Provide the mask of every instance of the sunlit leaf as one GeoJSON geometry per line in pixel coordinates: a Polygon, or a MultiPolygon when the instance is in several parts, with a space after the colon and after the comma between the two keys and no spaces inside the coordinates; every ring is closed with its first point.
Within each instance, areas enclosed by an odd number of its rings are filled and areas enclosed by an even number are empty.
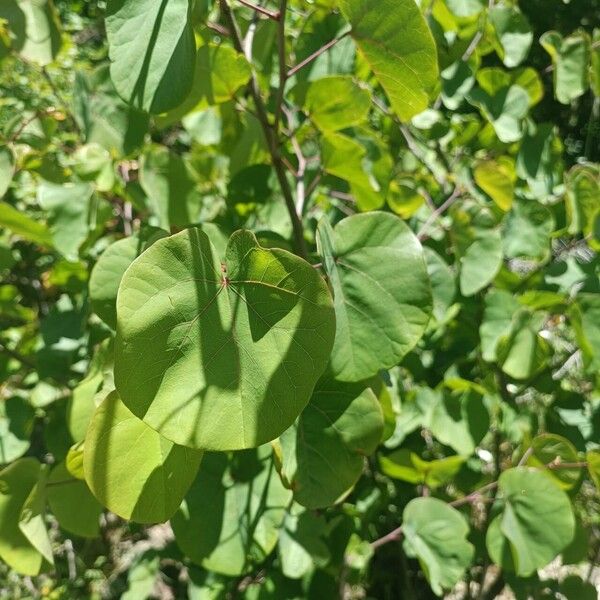
{"type": "Polygon", "coordinates": [[[549,209],[534,200],[518,200],[513,206],[505,221],[503,238],[504,254],[509,258],[525,257],[533,259],[544,259],[550,251],[551,234],[555,229],[555,220],[549,209]]]}
{"type": "Polygon", "coordinates": [[[511,293],[505,290],[492,289],[485,297],[485,309],[482,322],[479,330],[481,341],[482,358],[489,362],[495,361],[497,357],[496,351],[499,340],[510,332],[512,320],[514,316],[520,307],[519,303],[511,293]]]}
{"type": "Polygon", "coordinates": [[[319,129],[334,131],[353,126],[365,121],[371,106],[371,98],[368,90],[356,84],[351,77],[331,76],[315,80],[305,85],[301,84],[294,91],[299,103],[304,109],[309,117],[319,129]]]}
{"type": "Polygon", "coordinates": [[[47,211],[49,228],[51,233],[54,246],[69,260],[77,260],[79,249],[94,226],[95,216],[92,204],[93,187],[86,183],[67,183],[62,185],[44,181],[38,188],[38,202],[43,209],[47,211]]]}
{"type": "Polygon", "coordinates": [[[433,314],[436,319],[441,322],[445,319],[447,311],[453,303],[456,293],[456,278],[455,274],[448,264],[433,250],[428,247],[424,247],[424,255],[431,284],[433,301],[433,314]]]}
{"type": "Polygon", "coordinates": [[[9,147],[0,148],[0,198],[2,198],[6,193],[11,183],[13,177],[15,165],[14,164],[14,157],[12,152],[9,147]]]}
{"type": "Polygon", "coordinates": [[[0,557],[14,570],[25,575],[35,575],[46,570],[51,566],[45,557],[31,542],[21,529],[20,525],[21,513],[32,491],[36,487],[40,474],[40,464],[35,458],[23,458],[14,462],[0,472],[0,557]]]}
{"type": "Polygon", "coordinates": [[[516,7],[499,5],[492,8],[489,13],[489,18],[498,39],[500,56],[507,67],[516,67],[525,59],[527,55],[533,40],[533,32],[526,18],[516,7]]]}
{"type": "Polygon", "coordinates": [[[284,250],[260,248],[251,232],[237,232],[230,240],[225,257],[219,257],[205,233],[198,229],[190,229],[174,236],[159,240],[134,261],[123,277],[117,302],[117,339],[115,365],[115,381],[124,403],[150,426],[177,443],[198,448],[220,450],[253,447],[274,439],[291,425],[308,402],[315,383],[325,367],[333,342],[335,321],[331,298],[324,281],[312,266],[284,250]]]}
{"type": "Polygon", "coordinates": [[[488,550],[493,561],[509,571],[515,571],[517,575],[526,577],[549,563],[570,543],[575,531],[575,522],[571,505],[568,496],[545,474],[531,468],[519,467],[504,471],[499,479],[498,500],[502,508],[500,514],[494,518],[488,531],[486,541],[488,550]]]}
{"type": "Polygon", "coordinates": [[[147,205],[156,218],[155,224],[168,231],[171,226],[182,228],[199,222],[202,203],[201,195],[197,189],[190,164],[186,159],[162,146],[155,145],[148,148],[141,157],[140,172],[140,183],[147,196],[147,205]]]}
{"type": "Polygon", "coordinates": [[[287,514],[280,533],[278,546],[282,572],[287,578],[298,579],[306,575],[316,566],[325,566],[330,558],[330,552],[325,539],[327,524],[324,517],[308,510],[296,510],[287,514]]]}
{"type": "Polygon", "coordinates": [[[514,315],[509,332],[498,341],[496,348],[498,360],[504,372],[515,379],[526,379],[542,370],[552,354],[552,348],[546,340],[539,333],[544,320],[544,313],[531,313],[526,310],[520,310],[514,315]]]}
{"type": "Polygon", "coordinates": [[[318,230],[318,247],[333,290],[337,327],[331,362],[332,373],[340,380],[357,381],[373,376],[381,369],[394,366],[409,352],[423,334],[432,310],[431,290],[421,247],[415,236],[401,220],[390,214],[376,212],[362,215],[356,215],[342,220],[333,230],[327,221],[322,221],[318,230]]]}
{"type": "Polygon", "coordinates": [[[190,15],[190,0],[109,0],[105,19],[111,65],[111,77],[120,96],[135,107],[153,113],[162,113],[182,103],[190,91],[192,85],[196,50],[190,15]]]}
{"type": "Polygon", "coordinates": [[[30,440],[33,429],[34,421],[34,409],[25,401],[21,398],[15,396],[2,401],[0,405],[0,464],[6,464],[12,462],[24,454],[30,446],[30,440]]]}
{"type": "Polygon", "coordinates": [[[434,592],[440,597],[445,590],[451,589],[460,579],[473,558],[474,548],[466,539],[469,532],[468,524],[459,512],[442,501],[435,498],[416,498],[407,504],[403,513],[402,530],[405,538],[404,549],[409,556],[417,558],[434,592]]]}
{"type": "Polygon", "coordinates": [[[12,42],[12,48],[25,59],[44,66],[52,62],[61,48],[61,34],[57,15],[52,0],[4,0],[0,6],[0,19],[6,19],[10,28],[14,35],[12,42]]]}
{"type": "Polygon", "coordinates": [[[317,385],[309,403],[295,424],[281,436],[279,441],[282,461],[281,473],[285,482],[294,492],[294,497],[297,502],[309,508],[319,508],[331,505],[345,496],[356,482],[363,470],[365,457],[373,453],[381,439],[383,431],[383,416],[378,400],[371,388],[364,384],[346,384],[334,381],[321,381],[317,385]]]}
{"type": "Polygon", "coordinates": [[[465,296],[470,296],[478,292],[490,284],[497,274],[501,266],[503,257],[501,233],[496,229],[481,230],[476,238],[469,246],[460,260],[460,291],[465,296]]]}
{"type": "Polygon", "coordinates": [[[501,141],[507,143],[519,140],[523,134],[522,121],[528,113],[530,100],[527,91],[517,84],[513,84],[491,95],[481,88],[474,89],[467,96],[469,100],[480,108],[487,119],[491,122],[498,137],[501,141]]]}
{"type": "Polygon", "coordinates": [[[429,488],[434,489],[449,482],[458,472],[464,462],[464,458],[460,456],[452,456],[430,461],[423,460],[416,454],[407,449],[399,449],[388,455],[379,457],[382,471],[390,477],[411,483],[425,485],[429,488]]]}
{"type": "Polygon", "coordinates": [[[550,31],[543,34],[540,38],[540,43],[551,56],[554,67],[553,74],[555,95],[559,102],[567,104],[584,93],[589,85],[588,72],[590,45],[589,37],[584,31],[578,31],[566,38],[556,31],[550,31]]]}
{"type": "Polygon", "coordinates": [[[246,58],[227,45],[204,44],[197,50],[193,80],[190,93],[183,103],[158,119],[159,124],[165,126],[175,122],[186,115],[204,109],[209,106],[220,104],[232,99],[240,88],[249,81],[251,71],[250,66],[246,58]]]}
{"type": "MultiPolygon", "coordinates": [[[[531,453],[527,461],[527,465],[538,467],[544,467],[548,465],[560,466],[560,463],[569,463],[573,464],[578,462],[578,457],[576,449],[570,441],[563,437],[555,434],[546,433],[538,436],[532,440],[531,447],[531,453]]],[[[568,490],[574,487],[579,481],[581,474],[581,469],[576,467],[569,468],[547,468],[543,471],[548,475],[563,489],[568,490]]]]}
{"type": "Polygon", "coordinates": [[[89,290],[92,306],[95,313],[114,329],[117,321],[116,310],[117,292],[123,275],[134,259],[156,240],[169,234],[158,228],[149,227],[144,229],[138,234],[115,242],[106,249],[97,262],[90,275],[89,290]]]}
{"type": "Polygon", "coordinates": [[[102,402],[93,415],[85,440],[84,455],[84,470],[86,481],[93,493],[104,506],[124,518],[143,523],[164,522],[173,515],[195,477],[202,457],[201,452],[173,444],[164,438],[133,415],[121,401],[114,391],[102,402]]]}
{"type": "Polygon", "coordinates": [[[438,69],[434,41],[420,10],[413,0],[340,0],[339,4],[342,12],[352,27],[351,34],[363,55],[388,96],[392,109],[404,122],[425,109],[437,83],[438,69]]]}
{"type": "Polygon", "coordinates": [[[45,224],[35,220],[5,202],[0,202],[0,225],[23,239],[48,247],[52,247],[52,237],[45,224]]]}
{"type": "Polygon", "coordinates": [[[498,206],[504,211],[510,210],[513,201],[516,176],[512,162],[508,160],[496,161],[491,160],[480,163],[475,167],[474,174],[475,181],[482,190],[486,192],[498,206]]]}

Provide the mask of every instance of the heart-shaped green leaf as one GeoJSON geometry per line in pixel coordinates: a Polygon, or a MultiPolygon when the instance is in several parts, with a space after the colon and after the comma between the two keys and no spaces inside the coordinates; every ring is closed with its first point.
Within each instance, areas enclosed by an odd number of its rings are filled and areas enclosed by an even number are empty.
{"type": "Polygon", "coordinates": [[[548,208],[533,200],[519,200],[513,204],[511,212],[507,216],[504,226],[503,237],[504,254],[509,258],[526,257],[540,260],[546,257],[550,251],[550,239],[556,225],[554,217],[548,208]]]}
{"type": "Polygon", "coordinates": [[[495,6],[490,10],[489,18],[497,37],[497,51],[502,60],[507,67],[514,67],[518,65],[526,58],[533,40],[533,32],[526,17],[516,7],[502,6],[495,6]]]}
{"type": "Polygon", "coordinates": [[[407,120],[425,109],[438,80],[438,66],[434,40],[419,7],[413,0],[340,0],[339,5],[343,14],[352,26],[351,35],[388,96],[392,108],[401,120],[407,120]]]}
{"type": "Polygon", "coordinates": [[[360,124],[366,120],[371,104],[371,98],[368,90],[358,85],[350,76],[330,76],[320,78],[310,82],[299,84],[293,91],[294,96],[310,118],[321,131],[337,131],[360,124]]]}
{"type": "Polygon", "coordinates": [[[434,592],[441,596],[443,590],[452,588],[460,579],[473,558],[474,548],[466,539],[469,529],[467,522],[458,511],[439,499],[428,497],[414,499],[406,505],[403,514],[402,530],[405,538],[404,547],[408,555],[418,559],[434,592]]]}
{"type": "Polygon", "coordinates": [[[499,479],[498,500],[503,503],[502,512],[492,521],[486,537],[487,548],[493,561],[504,568],[515,572],[519,576],[527,577],[553,560],[572,541],[575,531],[575,521],[571,504],[567,495],[545,474],[533,468],[517,467],[503,472],[499,479]]]}
{"type": "Polygon", "coordinates": [[[331,297],[324,281],[314,268],[300,258],[284,250],[261,248],[251,232],[241,231],[231,236],[223,262],[219,262],[216,251],[204,231],[194,228],[160,240],[135,260],[122,279],[117,304],[118,319],[115,367],[115,381],[124,403],[151,427],[175,443],[203,449],[228,450],[256,447],[277,437],[291,425],[306,405],[330,355],[334,337],[335,321],[331,297]]]}
{"type": "Polygon", "coordinates": [[[373,453],[381,439],[384,425],[382,411],[377,398],[371,388],[363,383],[350,384],[333,381],[320,381],[317,386],[311,400],[295,424],[280,437],[280,446],[282,454],[282,477],[294,491],[296,501],[310,509],[330,506],[347,494],[359,477],[364,467],[364,457],[373,453]]]}
{"type": "MultiPolygon", "coordinates": [[[[555,434],[545,433],[534,438],[531,444],[531,454],[526,464],[539,468],[542,468],[548,465],[559,463],[578,463],[578,458],[577,451],[571,442],[563,437],[555,434]]],[[[574,487],[578,482],[581,476],[581,469],[577,467],[570,468],[546,469],[544,472],[550,477],[562,488],[568,490],[574,487]]]]}
{"type": "Polygon", "coordinates": [[[195,42],[191,21],[189,0],[108,0],[105,22],[111,62],[111,76],[116,89],[123,99],[137,108],[156,114],[173,108],[184,101],[192,86],[195,60],[195,42]]]}
{"type": "Polygon", "coordinates": [[[52,62],[61,48],[61,34],[57,12],[51,0],[3,0],[0,6],[0,20],[6,20],[13,35],[12,48],[25,60],[44,66],[52,62]]]}
{"type": "Polygon", "coordinates": [[[516,175],[515,174],[514,166],[510,160],[499,161],[491,160],[487,160],[477,165],[474,170],[474,177],[477,184],[496,204],[501,210],[506,211],[510,210],[513,200],[516,175]]]}
{"type": "Polygon", "coordinates": [[[158,228],[150,227],[143,230],[138,234],[115,242],[108,247],[100,257],[91,272],[89,283],[89,292],[93,310],[109,327],[116,328],[116,302],[118,289],[123,275],[133,260],[155,241],[169,234],[158,228]]]}
{"type": "Polygon", "coordinates": [[[333,290],[337,327],[334,347],[331,359],[331,369],[336,378],[343,381],[360,381],[375,375],[379,370],[395,366],[413,348],[424,332],[432,311],[432,299],[429,279],[421,245],[406,224],[390,213],[374,212],[349,217],[339,222],[333,230],[327,221],[321,221],[318,230],[318,247],[333,290]]]}
{"type": "MultiPolygon", "coordinates": [[[[36,459],[28,457],[17,460],[0,472],[0,558],[16,571],[25,575],[36,575],[51,566],[44,552],[32,540],[32,531],[24,532],[22,525],[22,512],[24,507],[29,501],[32,492],[36,489],[40,475],[40,464],[36,459]]],[[[39,531],[40,537],[44,538],[45,546],[50,546],[45,531],[39,531]]],[[[39,522],[36,515],[30,514],[24,516],[31,516],[39,522]]]]}
{"type": "Polygon", "coordinates": [[[390,477],[415,484],[423,484],[432,489],[445,485],[456,475],[465,461],[463,456],[451,456],[431,461],[422,460],[417,454],[405,448],[401,448],[388,455],[380,457],[381,470],[390,477]]]}
{"type": "Polygon", "coordinates": [[[567,104],[584,93],[589,85],[589,78],[588,71],[590,59],[590,42],[589,35],[582,29],[565,38],[558,31],[548,31],[541,35],[540,44],[551,56],[554,68],[554,89],[557,100],[563,104],[567,104]]]}
{"type": "Polygon", "coordinates": [[[84,448],[84,470],[86,481],[96,498],[111,511],[124,518],[143,523],[164,522],[173,515],[195,477],[202,457],[202,453],[172,443],[161,436],[133,415],[121,401],[116,393],[112,392],[95,411],[89,426],[84,448]]]}
{"type": "Polygon", "coordinates": [[[38,204],[46,211],[48,223],[55,248],[69,260],[73,261],[77,260],[79,248],[95,225],[92,218],[93,213],[92,202],[93,187],[87,183],[67,183],[62,185],[44,181],[38,186],[38,204]]]}

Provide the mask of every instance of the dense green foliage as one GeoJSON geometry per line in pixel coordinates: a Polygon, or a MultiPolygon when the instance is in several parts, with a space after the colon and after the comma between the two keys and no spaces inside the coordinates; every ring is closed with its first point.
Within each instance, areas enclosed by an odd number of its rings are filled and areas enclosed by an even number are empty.
{"type": "Polygon", "coordinates": [[[0,597],[256,599],[403,598],[495,598],[503,591],[518,598],[597,599],[600,518],[600,5],[597,0],[255,0],[0,0],[0,597]]]}

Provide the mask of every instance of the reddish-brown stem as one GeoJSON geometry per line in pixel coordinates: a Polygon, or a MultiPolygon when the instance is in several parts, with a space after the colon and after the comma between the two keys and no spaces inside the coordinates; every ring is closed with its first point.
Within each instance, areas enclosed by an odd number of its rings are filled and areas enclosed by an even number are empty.
{"type": "Polygon", "coordinates": [[[271,19],[278,21],[281,16],[281,12],[274,12],[267,9],[259,5],[255,5],[247,0],[237,0],[242,4],[247,7],[271,19]]]}
{"type": "Polygon", "coordinates": [[[350,32],[349,31],[332,40],[320,48],[312,54],[298,64],[292,68],[287,72],[287,78],[291,77],[322,54],[331,48],[344,38],[348,36],[350,32]]]}
{"type": "Polygon", "coordinates": [[[472,493],[462,498],[460,498],[449,503],[453,507],[457,507],[473,502],[481,497],[485,493],[494,489],[498,487],[498,482],[494,481],[486,485],[472,493]]]}
{"type": "Polygon", "coordinates": [[[211,30],[214,31],[220,35],[222,35],[225,37],[229,37],[230,33],[228,29],[217,23],[216,23],[208,21],[206,23],[206,27],[211,30]]]}
{"type": "Polygon", "coordinates": [[[401,539],[402,535],[402,526],[400,526],[390,532],[384,536],[376,540],[371,543],[371,548],[374,550],[381,546],[393,541],[397,541],[401,539]]]}
{"type": "MultiPolygon", "coordinates": [[[[485,493],[496,489],[499,485],[499,481],[494,481],[485,485],[468,495],[448,503],[451,506],[455,508],[467,504],[474,502],[482,497],[485,493]]],[[[381,546],[390,542],[399,540],[402,536],[402,525],[387,534],[371,542],[371,548],[376,549],[381,546]]],[[[549,469],[556,470],[570,468],[584,468],[588,466],[587,461],[575,462],[558,462],[554,461],[545,465],[549,469]]]]}
{"type": "Polygon", "coordinates": [[[418,239],[421,241],[426,238],[426,234],[430,226],[460,197],[461,191],[459,187],[456,187],[450,195],[429,217],[425,222],[417,235],[418,239]]]}
{"type": "Polygon", "coordinates": [[[546,466],[548,469],[555,470],[571,468],[587,468],[588,464],[587,461],[583,461],[579,462],[555,462],[547,464],[546,466]]]}
{"type": "MultiPolygon", "coordinates": [[[[300,216],[297,214],[291,187],[287,177],[286,168],[283,161],[277,132],[270,122],[265,104],[261,94],[256,74],[252,71],[249,87],[256,109],[256,114],[262,129],[271,156],[272,164],[279,182],[282,193],[292,224],[296,252],[300,257],[307,258],[308,254],[304,237],[304,230],[300,216]]],[[[227,0],[220,0],[221,11],[226,20],[232,35],[232,40],[235,48],[239,53],[244,54],[243,40],[236,20],[232,10],[227,0]]]]}

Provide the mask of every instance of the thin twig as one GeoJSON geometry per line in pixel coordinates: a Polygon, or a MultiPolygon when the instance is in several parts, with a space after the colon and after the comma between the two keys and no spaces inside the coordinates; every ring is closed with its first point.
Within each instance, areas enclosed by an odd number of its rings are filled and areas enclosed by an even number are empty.
{"type": "Polygon", "coordinates": [[[230,33],[228,29],[217,23],[212,22],[208,20],[205,24],[207,28],[225,37],[229,37],[230,33]]]}
{"type": "MultiPolygon", "coordinates": [[[[302,222],[296,211],[293,195],[287,176],[285,166],[282,160],[278,137],[269,121],[267,110],[263,99],[261,95],[256,73],[252,71],[249,87],[256,109],[257,117],[263,131],[271,157],[272,162],[292,224],[296,252],[305,259],[308,255],[302,222]]],[[[227,0],[220,0],[221,11],[231,31],[234,47],[240,53],[244,54],[243,40],[234,14],[227,0]]]]}
{"type": "Polygon", "coordinates": [[[480,42],[483,37],[483,30],[478,30],[471,41],[471,42],[464,53],[462,57],[462,61],[465,62],[470,58],[480,42]]]}
{"type": "Polygon", "coordinates": [[[291,174],[296,178],[298,175],[297,171],[287,158],[286,156],[282,155],[281,159],[291,174]]]}
{"type": "Polygon", "coordinates": [[[132,224],[133,220],[132,203],[125,201],[123,204],[123,208],[122,213],[124,233],[128,236],[131,236],[133,231],[132,224]]]}
{"type": "Polygon", "coordinates": [[[526,450],[521,458],[518,463],[517,466],[521,466],[525,465],[533,453],[533,449],[530,445],[526,450]]]}
{"type": "Polygon", "coordinates": [[[481,498],[483,494],[489,491],[496,489],[498,485],[498,481],[495,481],[485,485],[477,490],[468,495],[453,501],[448,504],[455,508],[461,506],[465,504],[471,503],[481,498]]]}
{"type": "Polygon", "coordinates": [[[587,461],[571,462],[562,462],[556,459],[554,461],[545,465],[547,469],[554,470],[566,469],[579,468],[587,468],[588,464],[587,461]]]}
{"type": "Polygon", "coordinates": [[[80,128],[75,117],[71,112],[68,102],[64,99],[59,91],[50,75],[47,70],[45,66],[41,67],[42,74],[45,79],[49,85],[56,98],[60,101],[65,112],[67,116],[72,123],[74,129],[78,134],[82,134],[80,128]]]}
{"type": "Polygon", "coordinates": [[[335,198],[346,202],[355,203],[355,197],[348,193],[335,190],[331,190],[330,192],[329,190],[329,195],[335,198]]]}
{"type": "Polygon", "coordinates": [[[271,19],[275,20],[279,20],[281,16],[281,12],[274,12],[267,9],[259,5],[255,5],[247,0],[237,0],[242,4],[247,7],[253,10],[257,13],[259,13],[271,19]]]}
{"type": "Polygon", "coordinates": [[[54,110],[54,108],[50,109],[46,109],[40,113],[36,112],[32,115],[23,121],[20,125],[10,136],[7,140],[7,143],[11,143],[18,139],[18,138],[28,125],[38,118],[54,110]]]}
{"type": "MultiPolygon", "coordinates": [[[[477,490],[463,497],[448,503],[448,505],[455,508],[480,500],[485,493],[490,491],[494,491],[498,488],[499,480],[488,483],[477,490]]],[[[371,542],[371,548],[376,549],[381,546],[390,542],[399,540],[402,535],[402,524],[389,533],[371,542]]],[[[560,462],[555,460],[543,466],[547,468],[555,470],[570,468],[583,468],[587,467],[588,463],[584,461],[579,462],[567,463],[560,462]]]]}
{"type": "Polygon", "coordinates": [[[309,199],[314,191],[321,180],[323,175],[322,171],[319,171],[312,180],[308,186],[306,190],[305,197],[306,195],[305,201],[309,199]]]}
{"type": "Polygon", "coordinates": [[[402,527],[401,525],[387,534],[380,538],[371,542],[371,548],[374,550],[381,546],[393,541],[397,541],[401,539],[402,535],[402,527]]]}
{"type": "Polygon", "coordinates": [[[277,33],[277,45],[279,69],[279,80],[275,104],[274,120],[273,129],[276,136],[278,136],[283,108],[285,88],[287,80],[285,26],[285,16],[287,8],[287,0],[281,0],[280,9],[280,13],[281,17],[278,24],[277,33]]]}
{"type": "Polygon", "coordinates": [[[340,41],[349,35],[351,31],[349,31],[332,40],[320,48],[312,54],[295,66],[289,70],[287,74],[287,78],[291,77],[322,54],[334,46],[340,41]]]}
{"type": "Polygon", "coordinates": [[[306,197],[305,188],[305,163],[299,168],[296,186],[296,211],[301,215],[303,214],[306,197]]]}
{"type": "Polygon", "coordinates": [[[344,214],[348,216],[352,216],[353,215],[357,212],[348,205],[341,202],[333,202],[333,205],[344,214]]]}
{"type": "Polygon", "coordinates": [[[421,241],[426,237],[425,235],[430,226],[459,198],[462,190],[457,186],[446,200],[430,215],[421,228],[416,237],[421,241]]]}
{"type": "MultiPolygon", "coordinates": [[[[463,55],[461,60],[464,62],[468,61],[483,38],[485,27],[486,13],[483,13],[483,23],[480,23],[480,26],[463,55]]],[[[494,5],[494,0],[489,0],[488,5],[488,10],[492,9],[494,5]]]]}

